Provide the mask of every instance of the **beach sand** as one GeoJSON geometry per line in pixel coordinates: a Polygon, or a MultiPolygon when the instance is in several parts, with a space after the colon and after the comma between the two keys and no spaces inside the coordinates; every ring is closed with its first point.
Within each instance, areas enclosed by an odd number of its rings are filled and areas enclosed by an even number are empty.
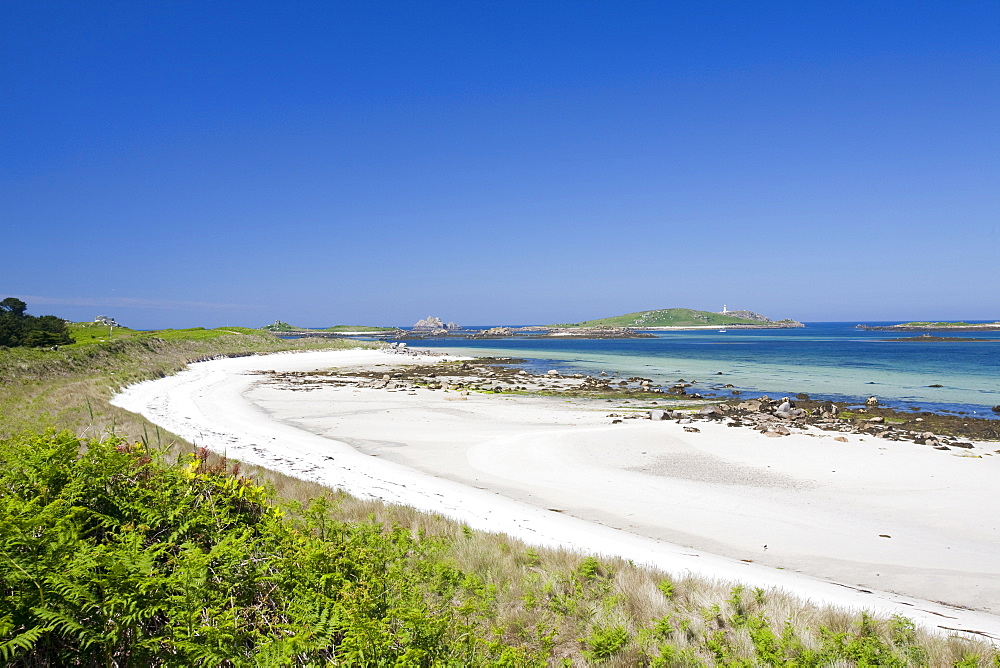
{"type": "MultiPolygon", "coordinates": [[[[972,630],[1000,639],[1000,508],[994,502],[1000,455],[977,457],[868,436],[848,435],[846,444],[816,430],[775,438],[720,423],[699,422],[697,434],[672,421],[627,420],[615,425],[608,416],[615,405],[595,400],[447,392],[440,390],[391,391],[324,384],[307,389],[275,381],[257,370],[302,371],[358,364],[379,371],[404,363],[427,363],[431,359],[361,350],[268,355],[197,363],[178,375],[129,387],[113,402],[209,449],[349,492],[447,515],[479,529],[510,534],[530,543],[619,556],[670,571],[781,589],[821,603],[907,616],[925,626],[972,630]]],[[[974,453],[994,452],[996,445],[979,444],[974,453]]]]}

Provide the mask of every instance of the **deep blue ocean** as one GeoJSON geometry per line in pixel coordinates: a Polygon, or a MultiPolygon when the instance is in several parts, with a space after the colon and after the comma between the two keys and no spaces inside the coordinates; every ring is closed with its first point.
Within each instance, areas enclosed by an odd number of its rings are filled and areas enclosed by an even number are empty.
{"type": "Polygon", "coordinates": [[[690,391],[727,397],[736,388],[742,397],[807,395],[857,404],[873,394],[884,404],[900,409],[963,413],[988,418],[1000,418],[990,407],[1000,405],[1000,332],[942,333],[938,336],[976,338],[977,342],[898,342],[894,340],[920,334],[857,330],[854,323],[807,323],[805,328],[772,330],[684,331],[654,332],[656,338],[609,340],[544,339],[527,336],[477,341],[462,339],[430,339],[407,342],[410,347],[477,355],[511,356],[526,359],[530,370],[593,374],[603,371],[623,377],[642,376],[664,384],[698,381],[690,391]]]}

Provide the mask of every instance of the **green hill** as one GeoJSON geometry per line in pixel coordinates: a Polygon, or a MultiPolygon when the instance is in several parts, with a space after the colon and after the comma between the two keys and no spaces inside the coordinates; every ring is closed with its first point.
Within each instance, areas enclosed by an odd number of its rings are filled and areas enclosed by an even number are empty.
{"type": "Polygon", "coordinates": [[[643,328],[650,327],[677,327],[700,326],[745,325],[771,325],[771,321],[764,321],[684,308],[670,308],[631,313],[623,315],[596,319],[578,323],[559,324],[553,326],[558,328],[610,326],[643,328]]]}
{"type": "Polygon", "coordinates": [[[327,328],[323,331],[333,332],[335,333],[342,332],[389,332],[397,330],[399,328],[391,327],[361,326],[340,325],[327,328]]]}

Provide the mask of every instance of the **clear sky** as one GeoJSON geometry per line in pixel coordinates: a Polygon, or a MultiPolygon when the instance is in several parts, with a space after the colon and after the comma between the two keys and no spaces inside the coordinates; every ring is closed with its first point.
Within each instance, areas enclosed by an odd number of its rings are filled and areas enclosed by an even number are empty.
{"type": "Polygon", "coordinates": [[[83,320],[104,313],[137,328],[267,324],[279,318],[299,325],[410,324],[429,314],[466,324],[525,324],[574,321],[654,308],[746,309],[803,320],[1000,319],[1000,1],[661,1],[245,2],[2,0],[0,9],[0,295],[27,300],[30,312],[83,320]]]}

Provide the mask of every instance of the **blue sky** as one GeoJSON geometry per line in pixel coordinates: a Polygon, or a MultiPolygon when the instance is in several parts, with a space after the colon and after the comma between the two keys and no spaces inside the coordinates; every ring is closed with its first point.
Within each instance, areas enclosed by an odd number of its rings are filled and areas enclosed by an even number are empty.
{"type": "Polygon", "coordinates": [[[430,314],[468,324],[560,323],[674,305],[717,311],[724,305],[804,320],[1000,319],[1000,2],[781,2],[728,0],[721,2],[45,2],[6,0],[0,4],[0,226],[3,235],[0,294],[25,298],[31,312],[88,320],[101,312],[137,328],[266,324],[278,318],[301,325],[408,324],[430,314]]]}

